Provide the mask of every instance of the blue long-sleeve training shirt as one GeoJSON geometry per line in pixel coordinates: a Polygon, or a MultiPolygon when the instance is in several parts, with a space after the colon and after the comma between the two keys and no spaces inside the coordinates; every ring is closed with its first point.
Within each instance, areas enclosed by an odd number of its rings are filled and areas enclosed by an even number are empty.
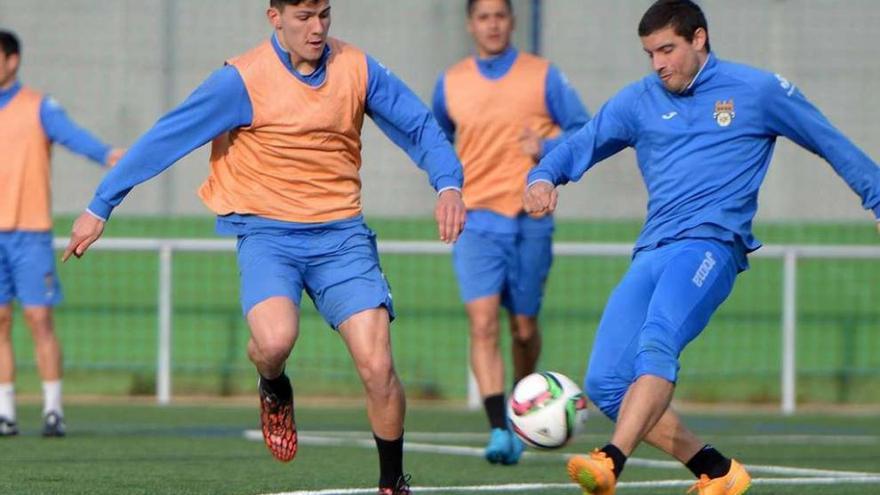
{"type": "MultiPolygon", "coordinates": [[[[221,134],[251,124],[253,109],[243,80],[234,66],[225,66],[213,73],[180,105],[163,117],[132,146],[99,186],[87,210],[105,220],[134,186],[152,178],[192,151],[221,134]]],[[[417,165],[427,172],[431,184],[437,191],[462,188],[461,164],[430,112],[414,93],[387,69],[371,57],[367,56],[368,76],[366,102],[366,112],[389,138],[404,150],[417,165]]],[[[250,224],[262,227],[274,225],[284,228],[296,228],[298,224],[246,215],[218,216],[218,231],[222,233],[240,233],[250,224]]],[[[314,87],[321,85],[326,77],[326,61],[330,49],[328,45],[316,71],[306,77],[295,70],[288,56],[273,35],[272,43],[281,61],[300,80],[314,87]]],[[[315,227],[320,224],[302,224],[315,227]]]]}
{"type": "MultiPolygon", "coordinates": [[[[545,103],[552,121],[563,130],[557,137],[542,140],[541,157],[545,156],[569,136],[584,126],[590,119],[589,112],[574,89],[561,71],[551,63],[545,81],[545,103]]],[[[540,235],[550,235],[555,227],[552,217],[541,219],[511,219],[489,210],[470,210],[468,214],[467,223],[469,228],[482,231],[505,233],[521,232],[527,230],[540,235]]],[[[496,80],[505,76],[515,63],[519,53],[517,49],[512,46],[499,55],[485,58],[473,57],[481,75],[490,80],[496,80]]],[[[434,115],[450,142],[455,142],[456,127],[448,113],[445,91],[445,72],[438,77],[433,94],[432,107],[434,115]]]]}
{"type": "MultiPolygon", "coordinates": [[[[105,143],[72,121],[57,101],[47,96],[42,99],[40,106],[40,121],[46,135],[51,142],[60,144],[71,151],[87,158],[100,165],[104,165],[112,147],[105,143]]],[[[6,90],[0,89],[0,109],[5,108],[21,89],[21,82],[16,82],[12,87],[6,90]]]]}
{"type": "Polygon", "coordinates": [[[777,136],[784,136],[828,161],[834,169],[862,199],[862,204],[880,219],[880,167],[830,123],[824,115],[806,99],[796,86],[779,76],[747,66],[720,60],[711,54],[689,88],[680,94],[668,92],[656,73],[626,87],[606,103],[590,122],[547,156],[529,173],[528,182],[545,181],[558,185],[578,180],[595,164],[628,147],[634,147],[648,194],[648,209],[645,224],[636,243],[636,251],[653,248],[673,240],[691,237],[709,238],[738,243],[748,252],[761,246],[752,233],[752,222],[757,209],[758,190],[767,171],[777,136]]]}

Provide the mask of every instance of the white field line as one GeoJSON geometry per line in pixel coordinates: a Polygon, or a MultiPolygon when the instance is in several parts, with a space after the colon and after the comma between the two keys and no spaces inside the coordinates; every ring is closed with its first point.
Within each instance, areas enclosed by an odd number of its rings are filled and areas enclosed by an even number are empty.
{"type": "MultiPolygon", "coordinates": [[[[829,477],[841,478],[880,476],[878,473],[819,469],[764,465],[747,465],[749,472],[755,474],[768,474],[788,476],[829,477]]],[[[339,436],[320,434],[310,434],[300,433],[298,440],[303,445],[328,446],[353,446],[370,449],[375,448],[374,440],[345,435],[339,436]]],[[[483,458],[483,449],[476,447],[411,442],[407,441],[405,445],[405,451],[410,452],[454,455],[483,458]]],[[[631,458],[627,460],[627,465],[661,469],[681,469],[681,464],[676,461],[670,461],[639,458],[631,458]]],[[[523,454],[523,458],[548,459],[556,458],[562,461],[569,459],[573,454],[528,451],[523,454]]],[[[249,440],[262,441],[262,433],[258,430],[246,430],[243,435],[249,440]]]]}
{"type": "MultiPolygon", "coordinates": [[[[580,488],[572,483],[549,483],[547,484],[520,484],[425,487],[417,486],[413,487],[415,493],[491,492],[515,492],[520,493],[530,491],[563,490],[574,492],[581,492],[580,488]]],[[[759,478],[751,480],[753,485],[780,485],[784,486],[801,485],[880,484],[880,476],[866,476],[843,478],[834,477],[822,478],[759,478]]],[[[664,488],[689,487],[694,484],[694,480],[663,480],[659,481],[620,482],[616,488],[620,490],[647,488],[664,488]]],[[[268,495],[337,495],[372,494],[376,493],[376,488],[342,488],[313,491],[300,491],[277,493],[268,495]]]]}
{"type": "MultiPolygon", "coordinates": [[[[771,435],[718,435],[710,437],[712,441],[745,444],[771,444],[794,445],[869,445],[880,444],[880,436],[870,435],[819,435],[793,434],[771,435]]],[[[426,441],[430,442],[437,441],[453,442],[460,441],[485,441],[487,432],[406,432],[407,440],[426,441]]],[[[315,431],[310,434],[330,437],[372,439],[370,432],[351,430],[349,431],[315,431]]],[[[607,435],[589,434],[580,434],[577,438],[601,441],[607,440],[607,435]]],[[[256,435],[260,433],[254,430],[256,435]]]]}

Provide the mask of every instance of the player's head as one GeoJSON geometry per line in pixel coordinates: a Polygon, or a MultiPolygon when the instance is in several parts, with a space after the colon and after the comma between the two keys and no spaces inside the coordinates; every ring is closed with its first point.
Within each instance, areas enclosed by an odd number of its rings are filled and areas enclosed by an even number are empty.
{"type": "Polygon", "coordinates": [[[3,89],[12,84],[15,79],[20,63],[20,43],[15,34],[9,31],[0,31],[0,89],[3,89]]]}
{"type": "Polygon", "coordinates": [[[467,0],[467,6],[468,18],[467,27],[475,42],[478,52],[481,57],[493,56],[502,53],[509,47],[515,26],[512,4],[510,0],[467,0]]]}
{"type": "Polygon", "coordinates": [[[644,49],[651,59],[653,68],[669,91],[678,92],[685,90],[697,74],[705,61],[710,50],[708,27],[705,15],[697,4],[690,0],[657,0],[644,14],[637,30],[644,49]]]}
{"type": "Polygon", "coordinates": [[[280,43],[290,54],[294,64],[304,61],[309,62],[317,62],[323,54],[331,22],[330,11],[330,0],[270,0],[270,7],[267,12],[270,23],[275,30],[280,43]]]}

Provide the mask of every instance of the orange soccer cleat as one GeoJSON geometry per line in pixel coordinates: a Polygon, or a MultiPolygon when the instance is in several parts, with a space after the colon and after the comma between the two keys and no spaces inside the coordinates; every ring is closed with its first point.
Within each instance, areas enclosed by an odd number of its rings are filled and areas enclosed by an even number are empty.
{"type": "Polygon", "coordinates": [[[751,481],[751,477],[742,465],[735,460],[731,460],[731,467],[726,475],[718,478],[710,478],[703,473],[700,478],[687,492],[689,494],[696,490],[698,495],[742,495],[746,493],[750,487],[751,481]]]}
{"type": "Polygon", "coordinates": [[[613,460],[603,452],[596,449],[590,453],[589,457],[579,456],[572,457],[567,464],[567,468],[570,478],[581,486],[585,495],[614,495],[616,483],[613,460]]]}

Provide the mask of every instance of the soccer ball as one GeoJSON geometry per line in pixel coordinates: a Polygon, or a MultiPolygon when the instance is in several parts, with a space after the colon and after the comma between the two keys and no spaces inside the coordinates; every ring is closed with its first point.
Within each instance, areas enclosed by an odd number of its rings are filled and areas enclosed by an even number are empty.
{"type": "Polygon", "coordinates": [[[517,436],[530,446],[545,449],[552,449],[564,446],[571,438],[582,430],[587,417],[587,397],[571,379],[557,372],[537,372],[527,376],[518,382],[508,402],[508,417],[517,436]]]}

